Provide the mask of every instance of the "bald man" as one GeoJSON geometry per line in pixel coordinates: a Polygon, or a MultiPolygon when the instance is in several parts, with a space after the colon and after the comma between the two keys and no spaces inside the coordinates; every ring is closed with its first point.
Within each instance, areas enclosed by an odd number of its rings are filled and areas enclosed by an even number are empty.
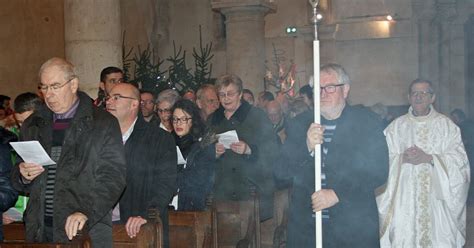
{"type": "Polygon", "coordinates": [[[172,135],[153,123],[146,122],[140,112],[140,92],[132,84],[120,83],[113,87],[106,102],[107,110],[116,117],[119,122],[122,135],[122,141],[125,146],[125,150],[127,165],[127,176],[126,180],[127,186],[119,202],[120,216],[120,221],[126,224],[127,234],[132,238],[138,234],[141,226],[149,221],[148,209],[153,208],[159,210],[164,225],[164,247],[168,247],[168,234],[167,205],[177,189],[177,168],[176,164],[177,158],[175,141],[172,135]]]}
{"type": "Polygon", "coordinates": [[[275,100],[268,102],[265,108],[267,114],[272,124],[274,132],[278,135],[278,140],[280,144],[284,143],[286,139],[286,123],[284,115],[281,106],[279,102],[275,100]]]}
{"type": "Polygon", "coordinates": [[[67,243],[83,228],[87,229],[94,247],[112,247],[112,231],[111,210],[119,198],[125,186],[125,160],[119,125],[116,119],[105,111],[94,106],[91,99],[84,93],[79,91],[79,79],[72,64],[62,58],[52,58],[42,65],[39,72],[40,83],[39,88],[44,96],[46,106],[39,107],[22,125],[21,136],[22,141],[38,140],[55,163],[45,166],[34,163],[21,162],[13,168],[12,177],[13,186],[19,191],[29,193],[30,199],[24,216],[27,242],[42,242],[67,243]]]}

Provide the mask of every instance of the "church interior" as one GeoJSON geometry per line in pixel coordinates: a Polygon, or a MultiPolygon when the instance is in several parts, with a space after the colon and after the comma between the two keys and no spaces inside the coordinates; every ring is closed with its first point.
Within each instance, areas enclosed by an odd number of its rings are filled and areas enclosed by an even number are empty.
{"type": "MultiPolygon", "coordinates": [[[[255,93],[265,90],[275,92],[282,86],[275,83],[278,77],[291,75],[291,79],[286,86],[298,90],[312,81],[314,59],[319,59],[321,64],[338,63],[346,69],[351,79],[351,89],[348,101],[351,105],[383,106],[393,118],[405,113],[408,106],[408,86],[414,79],[423,78],[432,82],[436,92],[435,109],[447,116],[454,109],[462,109],[469,118],[474,118],[474,0],[319,0],[317,21],[320,58],[313,57],[314,26],[312,22],[313,10],[308,0],[13,0],[0,0],[0,94],[9,96],[13,99],[20,93],[38,91],[38,71],[42,63],[52,57],[64,57],[75,65],[80,79],[80,88],[95,100],[98,91],[100,70],[108,66],[126,67],[129,80],[139,79],[138,69],[143,55],[148,55],[152,65],[158,65],[166,77],[173,76],[165,73],[175,66],[176,58],[180,56],[191,74],[198,69],[193,54],[207,51],[209,77],[214,79],[226,73],[240,75],[246,87],[255,93]]],[[[201,225],[200,233],[188,234],[201,242],[210,242],[215,237],[207,235],[212,223],[207,223],[214,217],[190,215],[185,217],[170,216],[170,220],[183,221],[183,227],[201,225]]],[[[474,216],[468,216],[467,241],[466,247],[474,247],[474,216]]],[[[272,247],[272,234],[264,233],[269,230],[262,227],[263,247],[272,247]]],[[[232,223],[232,217],[225,220],[232,223]]]]}

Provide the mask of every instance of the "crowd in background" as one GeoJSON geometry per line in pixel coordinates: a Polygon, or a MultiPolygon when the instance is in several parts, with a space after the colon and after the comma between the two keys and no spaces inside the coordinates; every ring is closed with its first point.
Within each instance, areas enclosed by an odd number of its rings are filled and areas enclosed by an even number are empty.
{"type": "MultiPolygon", "coordinates": [[[[313,127],[313,90],[311,85],[302,86],[297,95],[280,92],[261,91],[255,95],[237,75],[225,75],[218,78],[215,85],[203,84],[196,92],[189,90],[180,95],[174,88],[157,93],[141,91],[135,85],[124,82],[122,69],[115,67],[104,68],[101,73],[97,99],[92,99],[80,91],[79,79],[70,63],[58,58],[43,65],[40,75],[39,93],[22,93],[13,100],[0,94],[1,155],[0,182],[1,211],[10,210],[3,215],[3,225],[20,220],[30,196],[30,204],[44,205],[52,211],[42,213],[26,210],[30,219],[40,217],[40,221],[27,227],[36,230],[46,230],[47,235],[28,234],[31,241],[47,241],[64,242],[84,226],[95,228],[85,223],[108,225],[103,219],[109,209],[112,220],[126,224],[128,234],[133,238],[148,220],[147,209],[157,207],[163,217],[171,204],[179,211],[199,211],[207,209],[211,201],[248,199],[252,188],[260,194],[260,222],[273,218],[273,194],[277,189],[292,187],[288,229],[288,247],[309,247],[314,243],[313,211],[323,210],[326,225],[325,234],[328,247],[344,247],[349,244],[339,240],[340,236],[349,237],[357,227],[348,224],[362,223],[375,232],[360,232],[358,237],[349,238],[349,243],[357,242],[365,247],[378,246],[378,218],[374,190],[387,180],[392,152],[386,143],[382,130],[391,123],[364,107],[345,105],[350,84],[341,66],[335,65],[324,67],[321,89],[323,124],[313,127]],[[62,177],[95,175],[101,169],[89,163],[98,159],[109,165],[120,164],[115,174],[104,174],[104,179],[97,178],[96,183],[117,182],[106,191],[99,192],[98,199],[108,193],[108,203],[91,210],[79,208],[60,215],[54,204],[64,187],[79,191],[77,201],[95,205],[83,190],[95,189],[85,185],[70,186],[62,177]],[[45,133],[52,136],[51,140],[40,140],[57,165],[39,168],[24,162],[7,146],[10,141],[36,139],[45,133]],[[323,143],[323,169],[323,187],[329,190],[314,193],[314,168],[310,165],[315,156],[313,145],[323,143]],[[98,158],[90,158],[87,154],[97,147],[92,142],[99,142],[98,137],[82,138],[82,129],[86,129],[109,142],[104,149],[113,151],[92,151],[98,158]],[[90,174],[73,168],[67,170],[68,176],[61,172],[61,165],[79,159],[85,168],[90,168],[90,174]],[[235,130],[239,139],[230,144],[224,144],[219,135],[235,130]],[[84,155],[80,151],[66,158],[67,142],[76,149],[85,149],[84,155]],[[36,176],[56,186],[51,189],[46,185],[38,185],[36,176]],[[51,125],[53,131],[36,132],[38,127],[51,125]],[[61,227],[77,220],[79,224],[66,231],[61,227]],[[40,192],[52,197],[51,203],[37,196],[40,192]],[[67,91],[62,104],[56,98],[67,91]],[[69,136],[72,128],[76,128],[74,141],[69,136]],[[84,120],[76,120],[81,112],[86,116],[84,120]],[[9,178],[13,167],[13,175],[14,189],[9,178]],[[116,159],[108,157],[118,153],[123,154],[116,159]],[[93,218],[91,212],[103,214],[93,218]],[[72,115],[64,117],[73,109],[72,115]]],[[[460,127],[462,139],[468,157],[472,160],[474,147],[474,125],[461,110],[457,109],[450,114],[453,121],[460,127]]],[[[168,242],[165,217],[165,247],[168,242]]],[[[97,227],[99,239],[105,237],[97,227]]],[[[70,200],[66,193],[64,199],[70,200]]]]}

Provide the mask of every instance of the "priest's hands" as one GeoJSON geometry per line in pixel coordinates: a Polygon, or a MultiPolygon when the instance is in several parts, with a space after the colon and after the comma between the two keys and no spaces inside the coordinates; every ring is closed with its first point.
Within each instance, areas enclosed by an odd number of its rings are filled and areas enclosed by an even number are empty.
{"type": "Polygon", "coordinates": [[[134,238],[139,233],[140,229],[141,226],[147,223],[147,220],[141,217],[141,216],[138,216],[134,217],[129,217],[129,218],[125,226],[127,233],[130,238],[134,238]]]}
{"type": "Polygon", "coordinates": [[[430,155],[426,153],[420,148],[415,145],[405,150],[402,156],[402,162],[405,163],[409,163],[415,165],[421,164],[424,163],[431,163],[432,159],[433,159],[432,155],[430,155]]]}
{"type": "Polygon", "coordinates": [[[72,240],[77,234],[80,229],[81,231],[85,224],[88,219],[87,216],[79,212],[72,213],[74,214],[69,215],[66,221],[65,230],[69,240],[72,240]]]}
{"type": "Polygon", "coordinates": [[[312,207],[314,212],[321,211],[321,210],[329,208],[335,205],[339,202],[339,200],[334,190],[330,189],[320,189],[322,190],[313,193],[311,197],[312,201],[312,207]]]}
{"type": "Polygon", "coordinates": [[[323,143],[323,139],[324,127],[321,125],[317,123],[312,123],[309,128],[307,132],[307,140],[306,140],[308,151],[314,151],[316,144],[321,144],[323,143]]]}

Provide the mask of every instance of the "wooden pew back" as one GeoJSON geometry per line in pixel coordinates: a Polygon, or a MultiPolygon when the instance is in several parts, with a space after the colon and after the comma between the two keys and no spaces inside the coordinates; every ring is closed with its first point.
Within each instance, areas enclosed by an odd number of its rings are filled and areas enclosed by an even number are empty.
{"type": "Polygon", "coordinates": [[[121,224],[113,224],[113,242],[115,248],[130,248],[134,247],[153,248],[162,248],[162,228],[161,223],[148,223],[140,227],[140,231],[135,238],[130,238],[126,231],[125,225],[121,224]]]}
{"type": "Polygon", "coordinates": [[[4,236],[4,242],[0,243],[0,247],[5,248],[91,248],[90,241],[87,235],[82,236],[81,234],[79,237],[73,239],[71,243],[64,244],[44,243],[25,243],[25,228],[23,222],[16,222],[3,226],[4,236]]]}
{"type": "MultiPolygon", "coordinates": [[[[126,232],[125,225],[121,224],[113,224],[113,237],[114,247],[119,248],[129,248],[133,247],[148,248],[162,248],[163,244],[162,233],[162,225],[160,219],[159,221],[148,223],[142,226],[138,235],[134,238],[129,237],[126,232]]],[[[25,229],[23,223],[14,223],[4,226],[4,242],[0,243],[0,247],[5,248],[57,248],[87,248],[91,247],[89,238],[86,234],[85,236],[77,239],[76,238],[69,244],[33,243],[25,243],[25,229]]]]}
{"type": "Polygon", "coordinates": [[[213,203],[213,226],[217,234],[214,241],[219,248],[249,247],[260,248],[261,246],[260,222],[259,209],[259,200],[258,195],[254,189],[251,189],[251,197],[249,200],[239,201],[219,201],[215,200],[213,203]]]}
{"type": "Polygon", "coordinates": [[[215,233],[212,224],[213,223],[212,219],[213,215],[211,211],[169,211],[169,226],[170,248],[211,248],[216,247],[213,243],[215,233]]]}

